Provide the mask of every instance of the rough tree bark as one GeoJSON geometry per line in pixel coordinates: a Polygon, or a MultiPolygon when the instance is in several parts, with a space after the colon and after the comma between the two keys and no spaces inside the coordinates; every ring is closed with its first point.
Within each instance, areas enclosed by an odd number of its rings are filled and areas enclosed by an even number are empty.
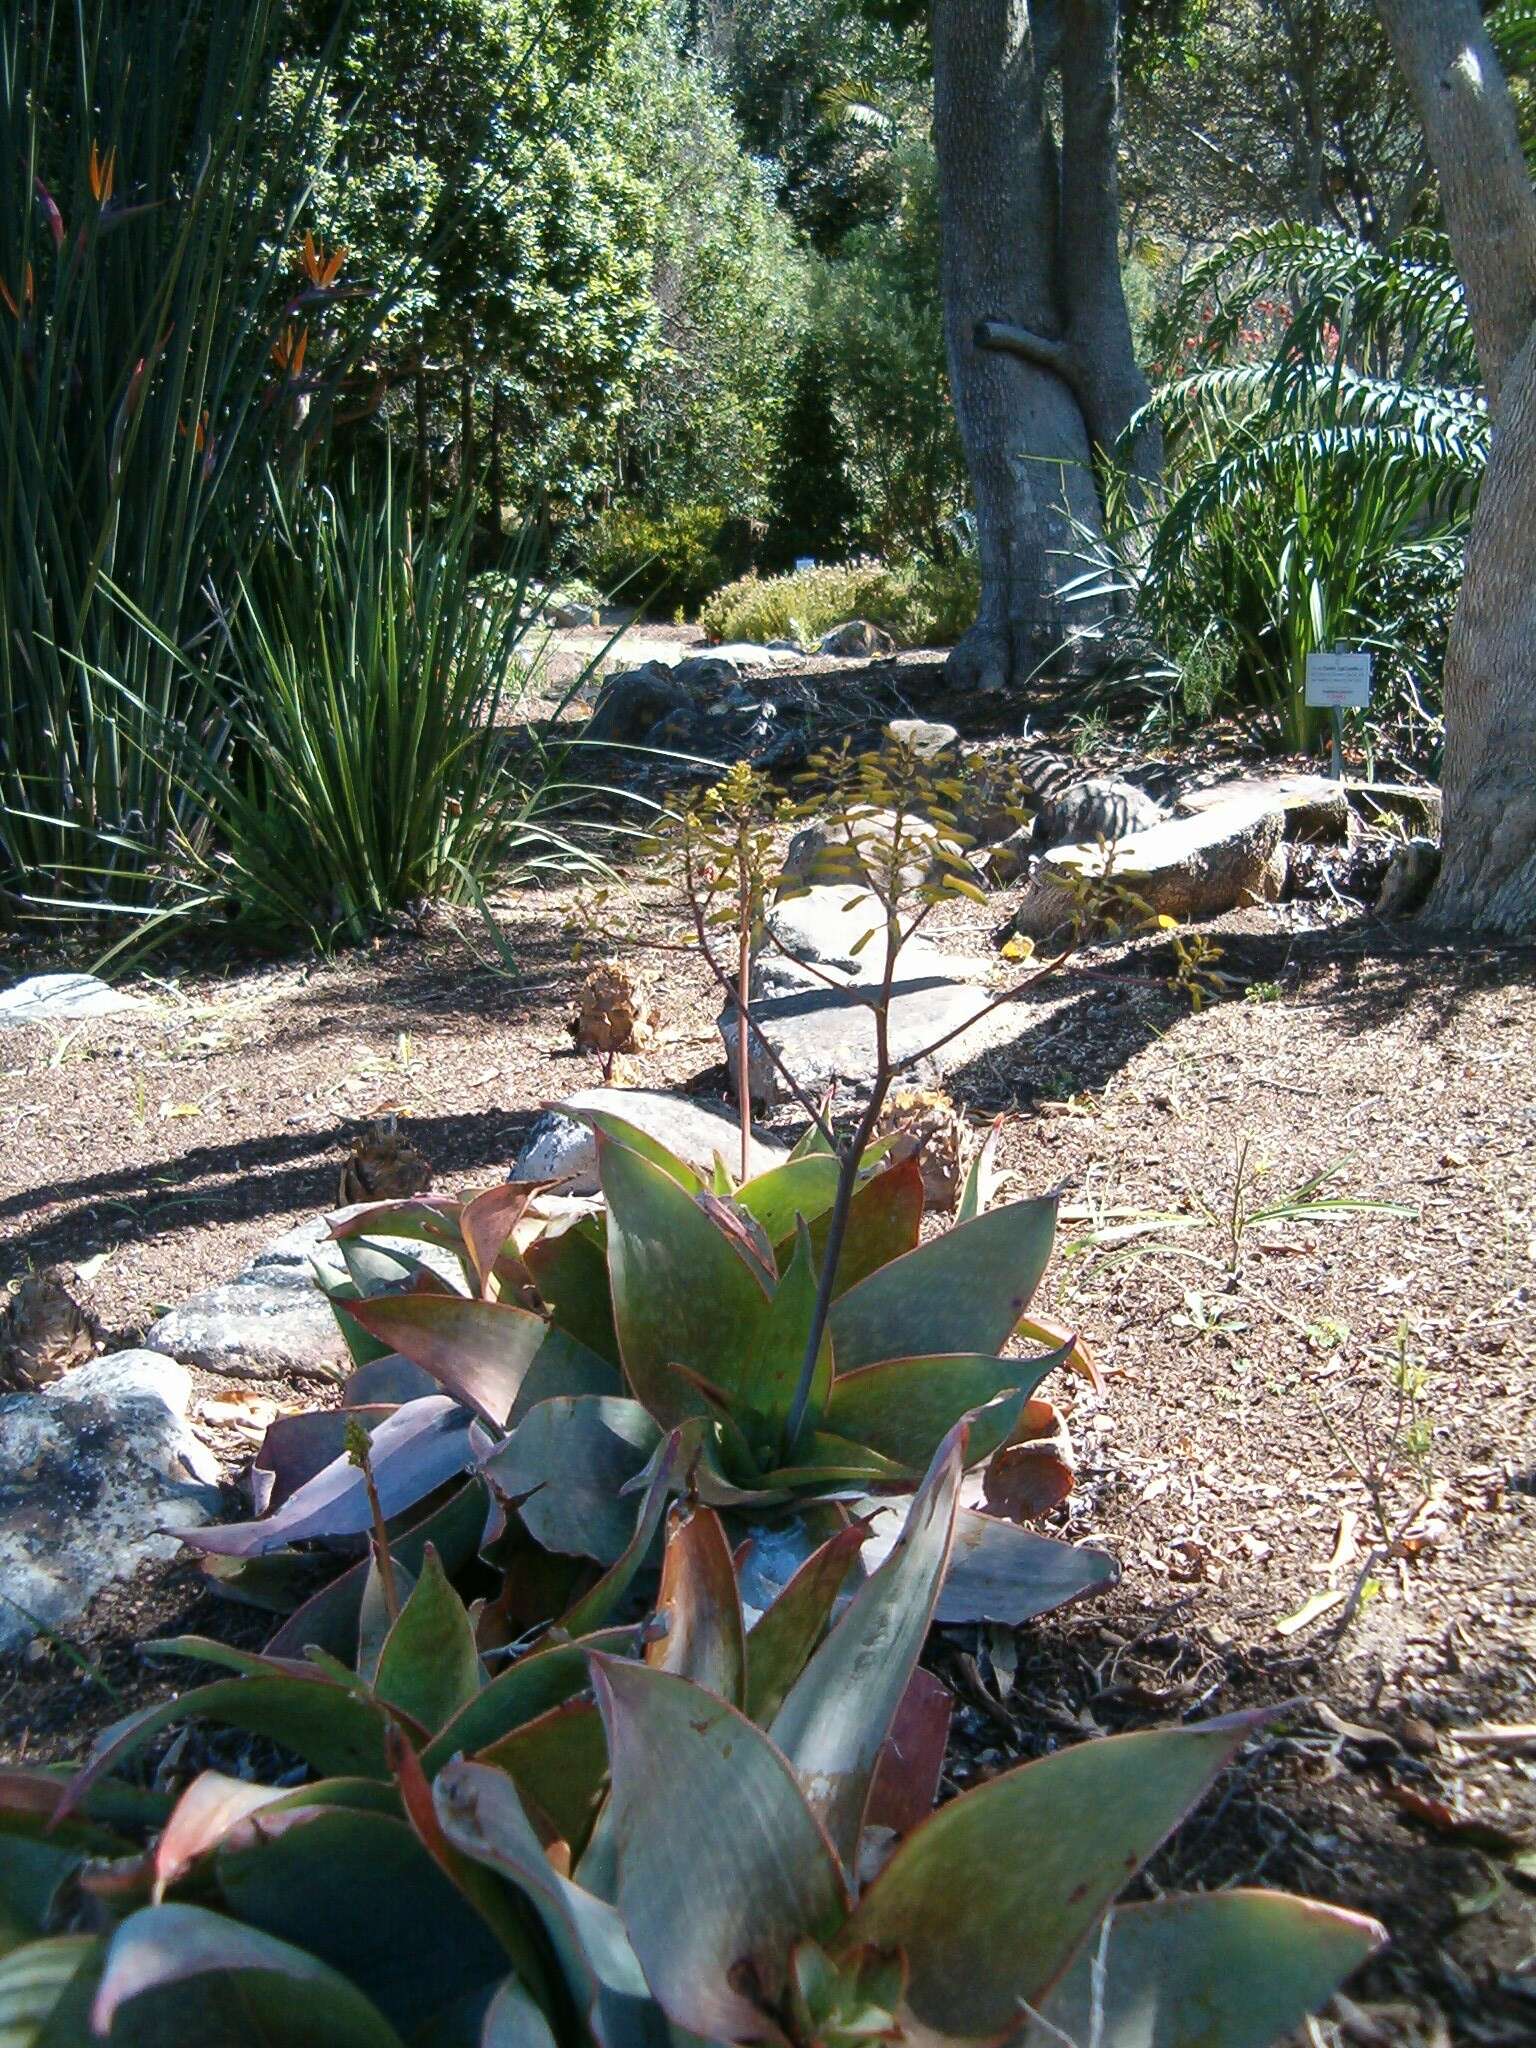
{"type": "Polygon", "coordinates": [[[1482,22],[1478,0],[1378,0],[1378,7],[1424,124],[1456,263],[1464,285],[1493,420],[1490,458],[1467,548],[1463,586],[1446,656],[1443,862],[1427,915],[1436,922],[1520,938],[1536,935],[1536,244],[1536,198],[1522,153],[1508,89],[1482,22]]]}
{"type": "MultiPolygon", "coordinates": [[[[1119,265],[1117,174],[1119,0],[934,0],[935,143],[938,157],[946,336],[955,407],[972,480],[983,587],[978,620],[950,656],[949,677],[960,686],[994,691],[1025,683],[1049,666],[1091,666],[1109,613],[1105,600],[1069,600],[1063,589],[1092,566],[1083,546],[1102,533],[1103,513],[1092,450],[1114,443],[1148,392],[1135,360],[1119,265]],[[1053,71],[1060,76],[1061,133],[1058,141],[1047,110],[1047,83],[1053,71]]],[[[1155,468],[1159,451],[1149,436],[1137,462],[1155,468]]]]}

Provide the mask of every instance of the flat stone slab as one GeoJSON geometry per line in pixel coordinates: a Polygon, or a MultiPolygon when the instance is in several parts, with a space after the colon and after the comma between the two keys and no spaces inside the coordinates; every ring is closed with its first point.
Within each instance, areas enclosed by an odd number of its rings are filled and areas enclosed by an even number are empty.
{"type": "Polygon", "coordinates": [[[19,1649],[43,1627],[68,1630],[96,1593],[149,1561],[170,1558],[180,1549],[175,1531],[201,1526],[221,1511],[217,1463],[185,1423],[192,1382],[184,1369],[158,1353],[140,1350],[110,1355],[73,1370],[42,1391],[0,1397],[0,1590],[0,1652],[19,1649]]]}
{"type": "MultiPolygon", "coordinates": [[[[752,1100],[770,1106],[794,1099],[793,1092],[763,1046],[764,1039],[804,1093],[814,1101],[829,1087],[857,1091],[869,1085],[877,1067],[874,1011],[856,999],[860,990],[869,995],[878,984],[865,983],[842,989],[790,989],[752,1003],[756,1031],[749,1049],[748,1068],[752,1100]]],[[[993,999],[992,990],[938,975],[928,978],[903,954],[889,1009],[888,1040],[891,1057],[905,1078],[928,1086],[990,1044],[994,1034],[982,1028],[968,1029],[993,999]],[[958,1031],[937,1054],[919,1059],[930,1043],[958,1031]]],[[[735,1007],[729,1005],[718,1020],[733,1086],[738,1070],[738,1031],[735,1007]]]]}
{"type": "Polygon", "coordinates": [[[159,1319],[146,1334],[149,1348],[227,1378],[257,1380],[296,1376],[344,1377],[351,1360],[330,1304],[316,1286],[307,1262],[256,1264],[233,1282],[197,1293],[159,1319]]]}
{"type": "Polygon", "coordinates": [[[1347,781],[1344,785],[1348,802],[1366,824],[1377,824],[1386,818],[1396,818],[1407,824],[1415,834],[1438,840],[1443,825],[1443,796],[1438,786],[1426,785],[1347,781]]]}
{"type": "Polygon", "coordinates": [[[1345,783],[1322,775],[1289,774],[1272,776],[1259,775],[1238,777],[1183,793],[1174,807],[1181,816],[1200,816],[1229,801],[1265,801],[1279,804],[1284,818],[1284,838],[1294,841],[1335,844],[1347,841],[1352,810],[1345,783]]]}
{"type": "MultiPolygon", "coordinates": [[[[624,1119],[667,1147],[703,1176],[711,1172],[717,1152],[734,1171],[739,1163],[739,1130],[735,1118],[725,1109],[661,1091],[617,1088],[597,1088],[575,1092],[540,1116],[516,1157],[510,1177],[515,1180],[557,1180],[564,1194],[580,1196],[598,1193],[597,1146],[593,1129],[571,1112],[604,1110],[624,1119]]],[[[788,1149],[754,1137],[750,1150],[753,1175],[784,1162],[788,1149]]]]}
{"type": "Polygon", "coordinates": [[[0,993],[0,1028],[59,1021],[64,1022],[128,1013],[142,1007],[138,999],[88,974],[62,973],[33,976],[0,993]]]}
{"type": "MultiPolygon", "coordinates": [[[[1217,916],[1242,904],[1271,899],[1276,889],[1275,855],[1283,836],[1283,812],[1266,797],[1227,802],[1195,817],[1176,819],[1122,839],[1113,850],[1111,880],[1141,899],[1153,914],[1193,921],[1217,916]]],[[[1074,885],[1102,881],[1110,864],[1097,845],[1057,846],[1036,864],[1012,928],[1027,938],[1049,939],[1069,926],[1078,908],[1074,885]]]]}

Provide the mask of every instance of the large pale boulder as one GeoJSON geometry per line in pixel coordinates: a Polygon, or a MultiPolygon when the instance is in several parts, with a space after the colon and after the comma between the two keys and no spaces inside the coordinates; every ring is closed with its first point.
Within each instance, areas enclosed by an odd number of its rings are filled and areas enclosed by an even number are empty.
{"type": "Polygon", "coordinates": [[[0,1590],[0,1650],[17,1650],[42,1627],[67,1630],[101,1588],[129,1576],[141,1563],[172,1557],[179,1547],[175,1531],[200,1526],[220,1512],[218,1464],[185,1423],[192,1378],[182,1367],[156,1352],[134,1351],[111,1355],[66,1373],[44,1391],[0,1397],[0,1590]]]}
{"type": "Polygon", "coordinates": [[[225,1377],[256,1380],[315,1376],[341,1378],[349,1368],[349,1354],[329,1302],[316,1286],[308,1262],[256,1264],[231,1283],[199,1292],[157,1320],[145,1338],[150,1349],[225,1377]]]}
{"type": "MultiPolygon", "coordinates": [[[[597,1144],[593,1129],[577,1112],[606,1111],[630,1123],[666,1147],[701,1174],[708,1175],[718,1153],[734,1171],[739,1166],[740,1130],[733,1113],[693,1099],[658,1091],[618,1088],[596,1088],[576,1092],[548,1108],[534,1125],[517,1156],[510,1177],[515,1180],[556,1181],[564,1194],[589,1195],[598,1191],[597,1144]]],[[[754,1175],[783,1162],[788,1155],[782,1146],[753,1137],[749,1154],[754,1175]]]]}
{"type": "Polygon", "coordinates": [[[87,973],[57,973],[32,976],[0,993],[0,1029],[35,1023],[70,1022],[131,1012],[142,1007],[138,999],[87,973]]]}
{"type": "MultiPolygon", "coordinates": [[[[1211,918],[1244,904],[1269,899],[1273,889],[1272,859],[1284,834],[1282,809],[1264,797],[1236,800],[1192,818],[1173,820],[1120,840],[1108,860],[1097,844],[1060,846],[1041,857],[1011,927],[1021,935],[1044,941],[1066,930],[1078,908],[1077,886],[1104,882],[1107,868],[1112,882],[1141,900],[1153,915],[1168,915],[1182,922],[1211,918]]],[[[1104,922],[1119,922],[1112,908],[1104,922]]]]}

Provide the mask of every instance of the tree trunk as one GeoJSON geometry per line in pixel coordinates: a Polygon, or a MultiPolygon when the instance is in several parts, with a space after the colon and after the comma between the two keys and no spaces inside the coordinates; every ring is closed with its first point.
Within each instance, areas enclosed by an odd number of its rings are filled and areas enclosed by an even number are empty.
{"type": "Polygon", "coordinates": [[[1474,0],[1377,0],[1380,12],[1419,109],[1468,306],[1493,416],[1491,454],[1467,548],[1463,585],[1445,659],[1444,861],[1426,913],[1434,921],[1513,937],[1536,934],[1536,536],[1536,203],[1521,151],[1509,94],[1474,0]]]}
{"type": "Polygon", "coordinates": [[[972,482],[982,582],[979,617],[949,658],[949,678],[961,687],[994,690],[1025,684],[1049,665],[1090,664],[1110,611],[1105,600],[1072,601],[1065,588],[1091,570],[1104,519],[1091,446],[1115,439],[1146,392],[1134,362],[1119,269],[1115,167],[1117,0],[971,0],[934,0],[935,106],[946,338],[955,408],[972,482]],[[1061,162],[1046,110],[1046,78],[1063,57],[1064,152],[1061,162]]]}

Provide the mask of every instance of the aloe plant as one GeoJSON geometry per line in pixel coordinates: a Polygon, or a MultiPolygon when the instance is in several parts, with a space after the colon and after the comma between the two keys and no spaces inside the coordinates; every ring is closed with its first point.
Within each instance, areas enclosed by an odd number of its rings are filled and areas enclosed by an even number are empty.
{"type": "MultiPolygon", "coordinates": [[[[674,1468],[669,1485],[725,1512],[736,1539],[771,1533],[775,1558],[790,1569],[860,1504],[911,1491],[956,1420],[974,1411],[968,1455],[973,1466],[1040,1423],[1030,1400],[1047,1373],[1066,1364],[1092,1371],[1074,1338],[1028,1312],[1054,1236],[1053,1199],[985,1207],[986,1159],[976,1162],[955,1229],[921,1244],[922,1184],[915,1159],[884,1168],[868,1154],[847,1217],[804,1420],[795,1419],[804,1350],[823,1290],[827,1233],[843,1167],[812,1135],[788,1161],[735,1187],[721,1164],[710,1183],[620,1117],[595,1113],[605,1211],[560,1228],[536,1219],[535,1189],[503,1186],[461,1203],[434,1197],[343,1212],[333,1226],[360,1286],[380,1272],[369,1232],[423,1241],[456,1255],[466,1292],[418,1266],[412,1292],[358,1298],[358,1287],[338,1291],[337,1312],[360,1360],[384,1353],[409,1359],[442,1390],[389,1413],[373,1436],[375,1471],[393,1519],[472,1466],[504,1503],[508,1531],[605,1574],[632,1557],[656,1473],[674,1468]],[[1019,1357],[1004,1349],[1020,1330],[1054,1347],[1019,1357]]],[[[1112,1559],[967,1510],[962,1555],[942,1611],[947,1619],[1023,1620],[1113,1582],[1112,1559]]],[[[304,1538],[359,1535],[370,1523],[363,1489],[338,1440],[332,1464],[258,1521],[194,1531],[187,1540],[213,1557],[260,1560],[304,1538]]]]}
{"type": "Polygon", "coordinates": [[[359,1674],[217,1650],[238,1675],[111,1731],[81,1774],[12,1773],[0,1785],[13,1947],[0,1963],[0,2024],[36,2041],[189,2044],[220,2038],[401,2048],[406,2043],[664,2048],[675,2028],[700,2040],[841,2048],[862,2041],[1094,2040],[1106,2048],[1259,2048],[1295,2024],[1379,1944],[1382,1931],[1363,1917],[1279,1894],[1232,1892],[1118,1906],[1120,1892],[1264,1718],[1251,1715],[1091,1742],[1007,1772],[929,1815],[943,1741],[900,1744],[907,1814],[883,1774],[904,1709],[929,1681],[916,1664],[955,1540],[968,1450],[964,1424],[946,1437],[911,1505],[900,1543],[827,1626],[857,1532],[845,1532],[749,1631],[720,1520],[704,1505],[674,1515],[661,1598],[638,1659],[622,1635],[548,1643],[487,1682],[470,1618],[430,1554],[392,1624],[359,1632],[359,1674]],[[202,1773],[172,1802],[112,1777],[135,1746],[186,1711],[267,1733],[332,1775],[287,1788],[202,1773]],[[561,1832],[562,1762],[528,1780],[529,1734],[552,1716],[589,1723],[605,1742],[609,1790],[561,1832]],[[89,1898],[91,1934],[40,1934],[71,1886],[89,1898]]]}

